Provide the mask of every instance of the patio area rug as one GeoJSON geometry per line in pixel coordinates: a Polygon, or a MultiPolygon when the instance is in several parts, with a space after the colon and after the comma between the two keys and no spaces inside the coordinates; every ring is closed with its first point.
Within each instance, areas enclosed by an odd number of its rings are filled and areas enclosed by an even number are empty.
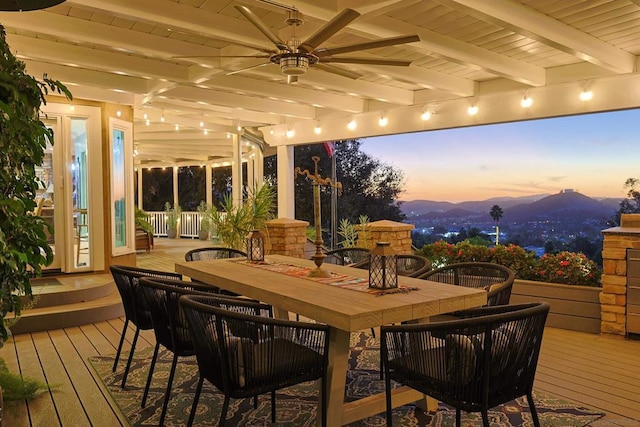
{"type": "MultiPolygon", "coordinates": [[[[171,353],[162,350],[156,368],[146,408],[140,408],[141,397],[144,389],[153,348],[137,349],[125,390],[119,387],[127,355],[123,354],[119,368],[114,375],[111,371],[113,357],[91,357],[90,361],[100,379],[132,426],[157,426],[162,406],[165,388],[172,357],[171,353]]],[[[346,399],[351,400],[384,391],[384,381],[379,380],[379,342],[366,332],[351,335],[351,349],[347,382],[346,399]]],[[[316,417],[318,382],[311,382],[281,390],[277,395],[277,426],[314,426],[316,417]]],[[[534,397],[542,426],[551,427],[587,426],[605,415],[541,392],[535,392],[534,397]]],[[[195,356],[179,360],[165,423],[168,426],[185,426],[188,419],[198,378],[195,356]]],[[[227,426],[261,426],[270,425],[270,399],[268,394],[260,396],[257,409],[253,408],[253,399],[231,399],[227,420],[227,426]]],[[[441,404],[436,414],[425,413],[409,404],[394,410],[394,426],[423,426],[442,427],[455,425],[455,411],[441,404]]],[[[489,412],[492,427],[533,426],[525,397],[498,407],[489,412]]],[[[217,425],[224,396],[205,380],[194,425],[203,426],[217,425]]],[[[482,425],[480,414],[462,413],[462,426],[473,427],[482,425]]],[[[352,426],[378,426],[385,425],[384,413],[350,425],[352,426]]]]}

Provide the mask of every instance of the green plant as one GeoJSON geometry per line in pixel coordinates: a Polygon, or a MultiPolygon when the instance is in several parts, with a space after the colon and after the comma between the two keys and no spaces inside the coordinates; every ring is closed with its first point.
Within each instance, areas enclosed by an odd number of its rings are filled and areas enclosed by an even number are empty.
{"type": "Polygon", "coordinates": [[[370,247],[370,241],[368,228],[369,220],[368,216],[364,215],[360,215],[358,219],[360,224],[355,225],[345,218],[341,219],[338,228],[338,234],[343,240],[338,244],[344,248],[349,248],[358,246],[361,247],[370,247]]]}
{"type": "Polygon", "coordinates": [[[50,389],[50,388],[47,384],[35,379],[29,378],[24,378],[20,375],[11,373],[8,369],[4,360],[0,359],[0,386],[2,389],[4,401],[18,401],[33,398],[50,389]]]}
{"type": "Polygon", "coordinates": [[[153,233],[154,229],[153,225],[148,221],[148,214],[143,210],[136,207],[135,210],[135,227],[139,227],[148,233],[153,233]]]}
{"type": "Polygon", "coordinates": [[[177,226],[181,215],[182,210],[179,205],[172,207],[170,203],[166,201],[165,208],[167,229],[172,230],[177,230],[177,226]]]}
{"type": "Polygon", "coordinates": [[[209,216],[211,220],[212,229],[216,238],[225,246],[242,250],[244,247],[244,241],[249,231],[256,229],[265,230],[265,226],[266,222],[274,217],[275,201],[275,191],[273,187],[267,184],[265,184],[250,191],[245,201],[239,204],[234,204],[233,199],[229,193],[223,199],[220,211],[213,206],[209,211],[209,216]]]}
{"type": "Polygon", "coordinates": [[[600,286],[601,273],[597,266],[593,261],[588,259],[584,254],[564,251],[556,254],[546,254],[541,257],[537,264],[537,272],[539,276],[539,280],[555,283],[573,284],[585,286],[591,286],[595,287],[600,286]]]}
{"type": "Polygon", "coordinates": [[[201,201],[201,202],[197,207],[197,211],[200,215],[200,230],[202,231],[211,232],[211,220],[208,214],[211,208],[205,201],[201,201]]]}
{"type": "Polygon", "coordinates": [[[481,245],[475,245],[468,241],[460,242],[454,245],[443,241],[439,241],[424,246],[418,253],[431,261],[434,268],[450,264],[462,262],[490,262],[500,264],[512,269],[518,279],[543,281],[547,282],[588,286],[600,286],[601,272],[596,264],[581,253],[563,252],[554,255],[546,254],[542,258],[537,258],[534,253],[516,245],[497,245],[491,248],[481,245]]]}
{"type": "Polygon", "coordinates": [[[7,340],[9,332],[4,321],[9,312],[19,317],[22,307],[21,296],[33,297],[29,278],[41,275],[42,265],[48,265],[53,259],[53,253],[47,242],[46,232],[47,224],[41,217],[33,215],[37,190],[43,185],[34,168],[42,163],[47,141],[53,141],[53,134],[40,119],[41,105],[46,104],[45,96],[50,92],[64,94],[70,100],[72,95],[60,82],[49,79],[45,74],[42,82],[25,73],[25,64],[14,57],[7,43],[4,27],[0,26],[0,145],[2,149],[0,153],[0,346],[7,340]]]}

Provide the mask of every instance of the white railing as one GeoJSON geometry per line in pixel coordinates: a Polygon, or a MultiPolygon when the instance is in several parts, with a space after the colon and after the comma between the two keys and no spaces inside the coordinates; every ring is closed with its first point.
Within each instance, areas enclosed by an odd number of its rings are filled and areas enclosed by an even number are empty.
{"type": "MultiPolygon", "coordinates": [[[[182,237],[190,237],[197,238],[200,230],[200,213],[196,212],[182,212],[179,221],[179,231],[178,235],[182,237]]],[[[149,219],[149,221],[153,227],[154,231],[154,236],[167,236],[166,214],[163,210],[159,212],[147,212],[149,219]]]]}

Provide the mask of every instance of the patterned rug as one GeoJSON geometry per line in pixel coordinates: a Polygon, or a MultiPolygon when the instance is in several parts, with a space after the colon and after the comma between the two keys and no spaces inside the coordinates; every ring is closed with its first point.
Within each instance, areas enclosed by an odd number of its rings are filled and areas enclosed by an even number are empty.
{"type": "MultiPolygon", "coordinates": [[[[162,406],[165,388],[172,357],[171,353],[162,350],[156,367],[146,408],[140,409],[140,403],[146,380],[153,348],[137,349],[124,391],[119,387],[127,355],[123,354],[119,368],[114,375],[111,371],[114,357],[94,357],[89,358],[98,376],[133,426],[157,426],[162,406]]],[[[347,381],[346,400],[352,400],[384,391],[384,381],[379,380],[379,342],[366,332],[351,335],[351,351],[347,381]]],[[[311,382],[281,390],[277,395],[277,426],[314,426],[316,417],[318,382],[311,382]]],[[[542,426],[551,427],[586,426],[605,415],[541,392],[535,392],[534,398],[542,426]]],[[[195,356],[179,359],[165,423],[166,426],[184,426],[188,419],[198,378],[195,356]]],[[[268,394],[259,398],[258,407],[254,410],[252,399],[237,400],[231,399],[226,425],[235,426],[262,426],[270,424],[270,399],[268,394]]],[[[406,405],[394,410],[394,426],[421,426],[442,427],[455,425],[455,411],[441,404],[436,414],[428,414],[412,405],[406,405]]],[[[492,427],[533,426],[525,397],[498,407],[489,412],[492,427]]],[[[224,397],[205,380],[194,425],[201,426],[217,425],[224,397]]],[[[354,427],[386,425],[384,414],[380,414],[350,425],[354,427]]],[[[482,426],[480,414],[462,413],[462,424],[466,427],[482,426]]]]}

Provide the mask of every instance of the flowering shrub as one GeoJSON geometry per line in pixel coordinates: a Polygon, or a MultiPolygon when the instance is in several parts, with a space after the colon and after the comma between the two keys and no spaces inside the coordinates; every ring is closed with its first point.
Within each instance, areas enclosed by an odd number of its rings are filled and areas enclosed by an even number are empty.
{"type": "Polygon", "coordinates": [[[600,282],[601,272],[593,261],[588,259],[584,254],[564,251],[556,254],[544,254],[538,261],[536,266],[537,270],[538,280],[556,283],[577,284],[585,286],[600,286],[600,282]]]}
{"type": "Polygon", "coordinates": [[[491,262],[506,266],[513,270],[517,279],[546,281],[553,283],[572,284],[586,286],[600,286],[600,280],[601,272],[596,264],[581,253],[563,252],[555,255],[547,254],[540,258],[536,257],[535,253],[513,244],[505,245],[497,245],[491,248],[480,245],[474,245],[467,241],[460,242],[454,245],[443,241],[439,241],[425,246],[417,253],[431,260],[434,269],[449,264],[463,262],[491,262]]]}

